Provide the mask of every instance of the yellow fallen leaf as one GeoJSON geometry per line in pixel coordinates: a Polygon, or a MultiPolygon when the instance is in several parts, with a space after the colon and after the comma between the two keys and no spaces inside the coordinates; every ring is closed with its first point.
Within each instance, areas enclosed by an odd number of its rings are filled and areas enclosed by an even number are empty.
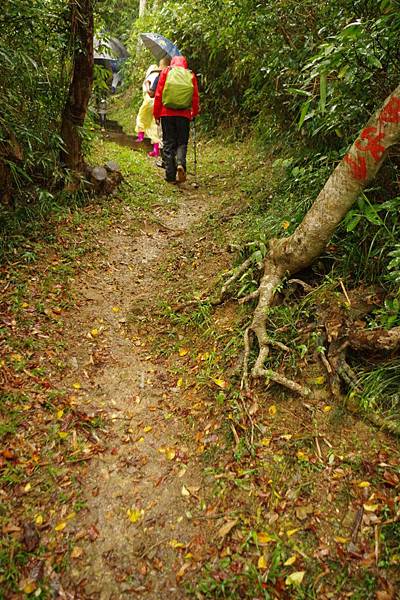
{"type": "Polygon", "coordinates": [[[295,528],[290,530],[289,530],[286,532],[288,537],[291,537],[292,536],[299,531],[300,531],[300,528],[295,528]]]}
{"type": "Polygon", "coordinates": [[[165,455],[168,460],[172,460],[175,458],[176,454],[176,452],[174,448],[167,447],[165,451],[165,455]]]}
{"type": "Polygon", "coordinates": [[[181,387],[183,384],[183,378],[179,378],[177,382],[177,387],[181,387]]]}
{"type": "Polygon", "coordinates": [[[182,357],[183,357],[188,354],[189,350],[186,348],[180,348],[179,352],[179,356],[182,357]]]}
{"type": "Polygon", "coordinates": [[[145,426],[143,430],[145,432],[143,433],[147,433],[151,431],[152,431],[152,426],[145,426]]]}
{"type": "Polygon", "coordinates": [[[263,438],[260,442],[262,446],[267,447],[270,445],[271,439],[272,438],[263,438]]]}
{"type": "Polygon", "coordinates": [[[213,378],[213,382],[219,387],[223,389],[227,388],[227,384],[228,385],[226,381],[221,379],[215,378],[213,378]]]}
{"type": "Polygon", "coordinates": [[[81,384],[78,382],[74,383],[73,382],[72,387],[77,390],[81,389],[81,384]]]}
{"type": "Polygon", "coordinates": [[[30,580],[25,583],[24,584],[22,590],[25,594],[30,594],[36,590],[37,589],[37,585],[35,581],[31,580],[30,580]]]}
{"type": "Polygon", "coordinates": [[[21,306],[23,307],[21,308],[28,308],[29,306],[29,304],[25,302],[23,302],[21,306]]]}
{"type": "Polygon", "coordinates": [[[287,577],[285,581],[286,585],[299,585],[302,583],[305,573],[305,571],[299,571],[291,574],[287,577]]]}
{"type": "Polygon", "coordinates": [[[44,521],[43,515],[39,514],[35,516],[35,524],[40,525],[42,525],[44,521]]]}
{"type": "Polygon", "coordinates": [[[332,410],[332,406],[328,405],[326,405],[323,407],[323,411],[327,413],[331,411],[332,410]]]}
{"type": "Polygon", "coordinates": [[[70,520],[76,517],[76,512],[72,512],[70,513],[66,516],[66,520],[70,520]]]}
{"type": "Polygon", "coordinates": [[[113,308],[112,306],[112,311],[113,313],[117,313],[120,312],[120,308],[116,306],[114,306],[113,308]]]}
{"type": "Polygon", "coordinates": [[[366,488],[370,486],[370,483],[366,481],[361,481],[360,483],[359,481],[358,487],[362,488],[366,488]]]}
{"type": "Polygon", "coordinates": [[[313,378],[311,382],[316,385],[320,385],[324,384],[326,380],[325,376],[320,376],[313,378]]]}
{"type": "Polygon", "coordinates": [[[206,353],[199,354],[198,357],[199,360],[204,361],[208,359],[210,355],[210,353],[208,352],[204,352],[206,353]]]}
{"type": "Polygon", "coordinates": [[[57,411],[57,419],[61,419],[62,418],[64,414],[64,410],[62,409],[61,409],[57,411]]]}
{"type": "Polygon", "coordinates": [[[377,504],[364,504],[364,510],[367,512],[375,512],[379,507],[379,505],[377,504]]]}
{"type": "Polygon", "coordinates": [[[55,531],[60,531],[64,530],[67,524],[64,520],[63,522],[58,523],[55,527],[55,531]]]}
{"type": "Polygon", "coordinates": [[[11,359],[14,361],[19,362],[22,360],[22,356],[20,354],[14,353],[11,355],[11,359]]]}
{"type": "Polygon", "coordinates": [[[267,563],[265,558],[262,554],[258,559],[258,561],[257,565],[259,570],[265,570],[267,567],[267,563]]]}
{"type": "Polygon", "coordinates": [[[282,222],[282,227],[285,231],[286,230],[289,228],[290,224],[290,222],[289,222],[285,220],[285,221],[282,222]]]}
{"type": "Polygon", "coordinates": [[[257,533],[257,540],[258,544],[262,545],[276,541],[274,537],[265,532],[261,532],[257,533]]]}
{"type": "Polygon", "coordinates": [[[335,538],[334,536],[334,541],[341,544],[345,544],[349,542],[349,538],[344,537],[340,536],[336,536],[335,538]]]}
{"type": "Polygon", "coordinates": [[[137,508],[127,509],[127,514],[129,518],[129,520],[133,523],[135,523],[143,516],[144,512],[143,510],[135,509],[137,508]]]}
{"type": "Polygon", "coordinates": [[[62,439],[66,439],[68,437],[69,433],[65,431],[59,431],[58,434],[61,440],[62,439]]]}
{"type": "Polygon", "coordinates": [[[99,334],[99,330],[96,328],[92,328],[90,332],[91,336],[94,337],[98,336],[99,334]]]}
{"type": "Polygon", "coordinates": [[[71,554],[71,558],[75,559],[80,558],[83,554],[83,550],[81,547],[77,546],[76,546],[72,549],[71,554]]]}
{"type": "Polygon", "coordinates": [[[144,437],[140,437],[137,441],[137,443],[143,443],[144,441],[144,437]]]}
{"type": "Polygon", "coordinates": [[[277,410],[276,405],[272,404],[274,405],[269,406],[268,411],[271,416],[275,416],[277,412],[277,410]]]}
{"type": "Polygon", "coordinates": [[[293,565],[296,561],[297,559],[297,555],[292,555],[291,557],[287,559],[284,563],[284,566],[289,566],[293,565]]]}
{"type": "Polygon", "coordinates": [[[185,548],[186,546],[187,545],[183,543],[178,541],[175,539],[174,539],[169,542],[169,544],[170,546],[175,549],[181,548],[185,548]]]}
{"type": "Polygon", "coordinates": [[[176,574],[176,580],[179,582],[183,577],[188,568],[191,566],[191,563],[187,562],[182,565],[182,566],[178,571],[176,574]]]}
{"type": "Polygon", "coordinates": [[[281,438],[287,440],[285,441],[290,441],[288,440],[292,439],[293,435],[291,434],[284,434],[280,436],[281,438]]]}
{"type": "Polygon", "coordinates": [[[300,450],[298,451],[297,452],[297,458],[300,460],[309,461],[309,457],[302,451],[300,450]]]}

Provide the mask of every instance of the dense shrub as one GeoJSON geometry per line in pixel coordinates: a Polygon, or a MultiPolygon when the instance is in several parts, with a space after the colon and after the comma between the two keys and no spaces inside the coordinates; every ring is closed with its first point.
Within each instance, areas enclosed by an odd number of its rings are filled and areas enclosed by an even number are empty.
{"type": "Polygon", "coordinates": [[[5,0],[0,15],[0,68],[2,75],[0,82],[0,142],[7,139],[11,134],[15,138],[21,150],[22,159],[19,164],[10,164],[13,171],[16,188],[27,189],[33,179],[39,185],[47,186],[56,176],[61,141],[59,135],[61,114],[65,98],[66,87],[69,80],[68,61],[70,38],[68,12],[68,5],[61,0],[39,0],[33,3],[28,0],[5,0]]]}

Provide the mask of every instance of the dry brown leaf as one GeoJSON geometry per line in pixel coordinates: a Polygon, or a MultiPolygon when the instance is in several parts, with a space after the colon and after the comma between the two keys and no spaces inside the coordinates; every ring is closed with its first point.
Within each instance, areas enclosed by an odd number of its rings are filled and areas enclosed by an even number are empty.
{"type": "Polygon", "coordinates": [[[178,583],[183,577],[188,568],[191,566],[191,563],[189,562],[186,563],[185,562],[176,574],[176,579],[178,583]]]}
{"type": "Polygon", "coordinates": [[[236,520],[231,520],[226,522],[225,524],[221,526],[217,533],[217,537],[224,538],[233,528],[238,522],[237,518],[236,520]]]}
{"type": "Polygon", "coordinates": [[[71,558],[76,559],[81,558],[83,554],[83,550],[81,547],[77,546],[75,546],[72,550],[71,554],[71,558]]]}

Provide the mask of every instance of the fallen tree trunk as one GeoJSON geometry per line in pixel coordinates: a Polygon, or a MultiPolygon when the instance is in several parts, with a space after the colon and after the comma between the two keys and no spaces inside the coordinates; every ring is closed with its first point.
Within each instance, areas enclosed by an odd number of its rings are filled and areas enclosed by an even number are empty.
{"type": "Polygon", "coordinates": [[[276,290],[285,276],[289,276],[309,266],[322,252],[336,228],[364,188],[376,175],[385,159],[388,149],[400,141],[400,85],[386,100],[382,108],[373,115],[348,152],[329,178],[312,206],[294,233],[287,238],[270,241],[268,254],[264,263],[264,270],[259,289],[259,300],[250,325],[245,334],[245,353],[243,386],[247,388],[249,375],[248,361],[252,339],[256,337],[260,352],[250,374],[254,378],[263,377],[281,384],[307,397],[311,391],[264,368],[269,351],[269,341],[266,327],[268,307],[272,304],[276,290]]]}

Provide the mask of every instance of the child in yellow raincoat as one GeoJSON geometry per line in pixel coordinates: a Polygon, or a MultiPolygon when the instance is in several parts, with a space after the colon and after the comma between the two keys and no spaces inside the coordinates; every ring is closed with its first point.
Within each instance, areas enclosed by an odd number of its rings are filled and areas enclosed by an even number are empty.
{"type": "Polygon", "coordinates": [[[140,107],[136,120],[137,142],[142,142],[145,136],[148,137],[153,145],[153,150],[147,154],[153,157],[158,157],[160,152],[160,139],[156,123],[153,114],[154,97],[151,97],[149,93],[151,87],[155,80],[159,75],[161,70],[156,64],[152,64],[147,70],[143,85],[143,101],[140,107]]]}

